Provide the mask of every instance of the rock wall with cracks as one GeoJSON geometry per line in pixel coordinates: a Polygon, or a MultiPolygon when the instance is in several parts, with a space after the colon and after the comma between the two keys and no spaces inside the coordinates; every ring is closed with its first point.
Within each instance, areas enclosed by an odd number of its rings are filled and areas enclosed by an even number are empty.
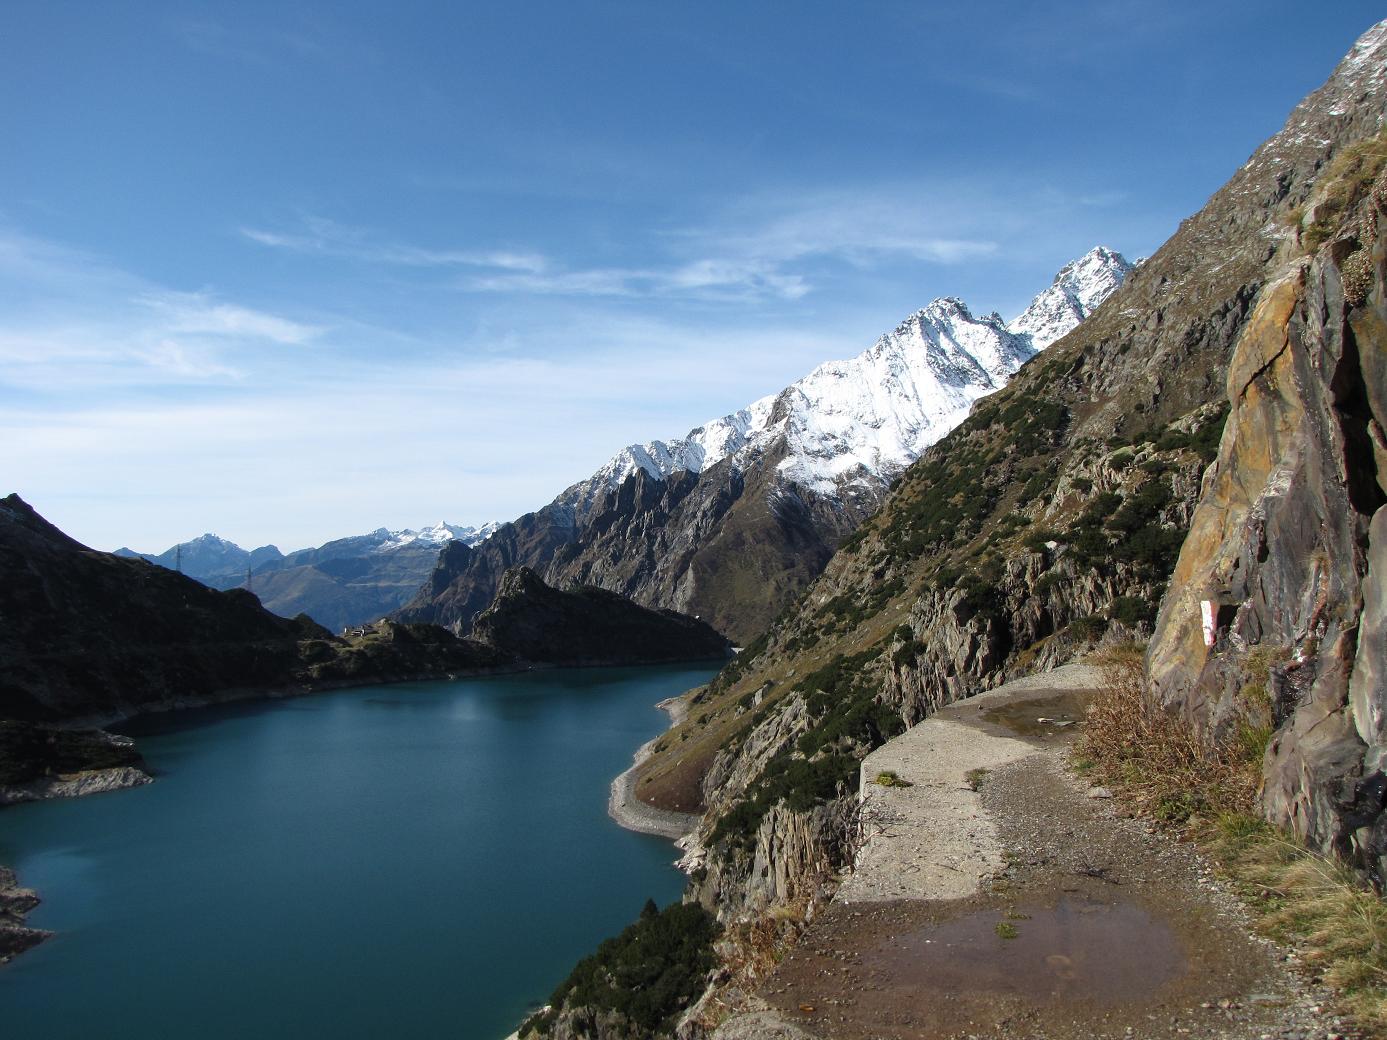
{"type": "MultiPolygon", "coordinates": [[[[1320,849],[1349,857],[1381,881],[1387,870],[1387,515],[1387,173],[1382,173],[1328,233],[1328,241],[1264,291],[1235,349],[1228,375],[1229,416],[1216,462],[1210,468],[1148,655],[1148,674],[1159,698],[1217,737],[1229,738],[1261,702],[1276,727],[1264,758],[1263,812],[1320,849]],[[1207,639],[1202,620],[1205,603],[1215,626],[1207,639]]],[[[1314,198],[1306,221],[1318,220],[1314,198]]]]}

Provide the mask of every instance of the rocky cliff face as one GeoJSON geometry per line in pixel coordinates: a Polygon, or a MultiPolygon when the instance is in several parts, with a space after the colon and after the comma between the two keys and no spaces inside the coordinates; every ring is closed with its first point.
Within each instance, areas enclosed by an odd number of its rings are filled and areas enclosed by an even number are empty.
{"type": "Polygon", "coordinates": [[[551,584],[585,583],[617,591],[646,605],[699,615],[740,644],[753,639],[821,570],[841,540],[881,503],[890,479],[964,418],[972,402],[998,388],[1037,351],[1082,321],[1133,269],[1118,253],[1100,247],[1062,271],[1010,329],[997,314],[976,317],[960,299],[939,299],[914,314],[856,358],[824,364],[790,387],[673,440],[629,446],[588,479],[570,487],[549,506],[502,528],[472,552],[450,546],[420,594],[397,615],[401,620],[428,621],[464,631],[492,597],[501,574],[512,565],[529,566],[551,584]]]}
{"type": "MultiPolygon", "coordinates": [[[[1387,56],[1387,30],[1374,29],[1320,91],[1082,325],[973,409],[969,419],[904,473],[879,513],[848,538],[822,575],[702,696],[694,718],[644,765],[637,790],[654,804],[687,808],[691,799],[707,806],[695,892],[724,916],[758,912],[794,887],[770,882],[779,862],[801,864],[806,876],[842,861],[843,837],[814,822],[852,789],[860,757],[905,724],[938,706],[1085,651],[1101,638],[1148,638],[1199,502],[1204,469],[1217,453],[1227,411],[1229,370],[1249,379],[1278,356],[1275,344],[1243,348],[1297,305],[1287,301],[1286,270],[1302,264],[1295,225],[1314,220],[1327,164],[1377,133],[1387,101],[1379,73],[1387,56]]],[[[1367,560],[1361,536],[1355,533],[1377,507],[1364,468],[1374,464],[1366,395],[1344,381],[1366,355],[1356,344],[1373,319],[1360,307],[1342,345],[1325,349],[1350,360],[1309,364],[1303,373],[1287,368],[1285,377],[1303,382],[1321,365],[1319,396],[1296,407],[1305,412],[1331,406],[1356,418],[1334,421],[1344,445],[1305,450],[1320,472],[1335,474],[1353,456],[1363,460],[1357,474],[1341,477],[1345,491],[1320,503],[1319,514],[1340,531],[1321,550],[1367,560]]],[[[1305,715],[1305,736],[1292,726],[1272,745],[1268,804],[1305,798],[1307,761],[1327,777],[1343,775],[1344,744],[1305,715]]],[[[1321,626],[1346,584],[1329,581],[1304,586],[1296,566],[1322,576],[1335,569],[1315,560],[1315,538],[1302,533],[1283,547],[1290,558],[1303,548],[1310,562],[1292,566],[1285,579],[1264,589],[1265,602],[1321,626]]],[[[1336,323],[1335,286],[1345,279],[1332,263],[1301,309],[1306,328],[1336,323]]],[[[1321,652],[1338,661],[1344,698],[1356,645],[1335,637],[1321,652]]],[[[1326,247],[1359,274],[1371,250],[1362,243],[1326,247]]],[[[1293,408],[1266,420],[1304,426],[1293,408]]],[[[1214,701],[1208,690],[1190,695],[1191,711],[1214,701]]],[[[1262,542],[1250,540],[1243,561],[1254,560],[1262,542]]],[[[1381,795],[1369,782],[1355,804],[1381,795]]],[[[1342,713],[1336,724],[1343,737],[1353,726],[1342,713]]],[[[1168,605],[1163,620],[1189,613],[1168,605]]],[[[1217,531],[1223,519],[1194,522],[1217,531]]]]}
{"type": "MultiPolygon", "coordinates": [[[[1148,655],[1149,676],[1160,697],[1220,739],[1274,730],[1264,760],[1263,810],[1317,847],[1356,859],[1380,880],[1387,874],[1387,680],[1387,604],[1383,595],[1387,563],[1387,345],[1387,135],[1379,135],[1337,157],[1293,228],[1302,248],[1321,243],[1263,292],[1235,350],[1226,380],[1230,414],[1216,461],[1210,469],[1148,655]]],[[[1376,89],[1385,76],[1378,45],[1360,56],[1364,89],[1376,89]]]]}
{"type": "Polygon", "coordinates": [[[493,603],[479,615],[473,628],[473,639],[527,662],[569,666],[640,664],[726,658],[731,653],[728,642],[705,622],[670,611],[655,611],[638,605],[616,593],[591,586],[575,586],[564,592],[549,586],[528,568],[517,568],[505,573],[493,603]]]}

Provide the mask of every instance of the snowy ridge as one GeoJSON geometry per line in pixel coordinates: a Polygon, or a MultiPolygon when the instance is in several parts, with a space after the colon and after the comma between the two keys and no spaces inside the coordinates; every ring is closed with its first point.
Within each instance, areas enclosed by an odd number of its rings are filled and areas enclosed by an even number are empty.
{"type": "Polygon", "coordinates": [[[1012,333],[1029,336],[1037,351],[1062,338],[1082,321],[1120,285],[1136,266],[1114,251],[1100,246],[1061,269],[1051,286],[1036,296],[1028,308],[1007,326],[1012,333]]]}
{"type": "Polygon", "coordinates": [[[976,318],[961,299],[937,298],[853,359],[826,362],[786,389],[690,431],[684,438],[628,446],[589,478],[567,489],[557,500],[581,515],[638,470],[660,479],[682,470],[698,473],[728,458],[742,467],[783,436],[789,452],[778,468],[782,479],[830,496],[852,485],[879,487],[964,420],[975,401],[1001,387],[1026,360],[1080,324],[1135,268],[1114,250],[1100,246],[1062,268],[1053,281],[1010,325],[995,313],[976,318]]]}
{"type": "Polygon", "coordinates": [[[383,536],[381,543],[372,551],[379,552],[389,552],[409,546],[431,546],[440,547],[454,540],[458,540],[469,546],[476,545],[491,535],[499,527],[499,522],[490,522],[479,527],[452,525],[442,521],[434,525],[416,530],[408,529],[397,531],[389,531],[383,528],[375,532],[374,536],[383,536]]]}
{"type": "MultiPolygon", "coordinates": [[[[181,552],[181,562],[192,573],[213,573],[217,566],[244,567],[247,562],[257,564],[268,558],[279,558],[283,555],[273,545],[247,551],[235,543],[211,533],[207,534],[170,548],[160,555],[141,554],[127,548],[117,550],[116,555],[139,556],[168,565],[181,552]]],[[[443,521],[428,527],[393,531],[382,527],[367,534],[340,539],[325,544],[329,546],[347,543],[358,544],[363,552],[386,553],[412,546],[440,548],[449,541],[460,540],[472,547],[489,537],[500,525],[496,521],[477,527],[451,525],[443,521]]]]}
{"type": "Polygon", "coordinates": [[[782,431],[790,452],[778,469],[784,478],[823,494],[832,494],[842,483],[883,483],[961,422],[977,399],[1001,387],[1034,352],[1026,338],[1010,333],[996,314],[976,319],[962,301],[945,297],[919,311],[856,358],[824,364],[778,395],[782,420],[762,433],[766,441],[782,431]]]}

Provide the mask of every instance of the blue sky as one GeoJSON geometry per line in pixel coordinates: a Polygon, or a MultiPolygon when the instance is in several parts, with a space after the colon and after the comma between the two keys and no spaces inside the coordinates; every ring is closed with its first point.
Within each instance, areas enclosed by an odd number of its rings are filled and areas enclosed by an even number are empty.
{"type": "Polygon", "coordinates": [[[1374,3],[1180,2],[760,4],[674,3],[10,3],[0,19],[0,258],[0,491],[16,490],[69,533],[97,547],[156,550],[210,529],[249,547],[272,541],[285,550],[380,527],[507,519],[539,506],[630,442],[672,436],[787,384],[824,360],[852,355],[934,296],[955,295],[1011,318],[1063,263],[1101,241],[1133,257],[1151,252],[1271,134],[1381,12],[1374,3]]]}

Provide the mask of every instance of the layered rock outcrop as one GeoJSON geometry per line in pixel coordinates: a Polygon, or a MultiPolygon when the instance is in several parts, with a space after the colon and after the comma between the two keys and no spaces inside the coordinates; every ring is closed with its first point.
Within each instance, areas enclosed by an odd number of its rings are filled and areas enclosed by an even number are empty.
{"type": "Polygon", "coordinates": [[[30,889],[20,887],[16,877],[10,869],[0,865],[0,964],[4,964],[14,956],[40,943],[51,934],[45,931],[29,927],[24,923],[25,917],[39,902],[37,895],[30,889]]]}
{"type": "Polygon", "coordinates": [[[1266,726],[1276,729],[1265,754],[1262,803],[1265,814],[1320,848],[1349,855],[1381,879],[1387,869],[1387,726],[1387,648],[1383,593],[1387,564],[1387,293],[1384,280],[1387,233],[1387,134],[1336,160],[1297,227],[1301,241],[1325,241],[1263,292],[1233,355],[1226,382],[1231,409],[1216,462],[1210,469],[1148,655],[1148,673],[1160,698],[1218,739],[1266,726]]]}
{"type": "Polygon", "coordinates": [[[0,719],[0,805],[47,798],[75,796],[142,785],[152,780],[132,739],[98,730],[74,730],[17,721],[0,719]]]}

